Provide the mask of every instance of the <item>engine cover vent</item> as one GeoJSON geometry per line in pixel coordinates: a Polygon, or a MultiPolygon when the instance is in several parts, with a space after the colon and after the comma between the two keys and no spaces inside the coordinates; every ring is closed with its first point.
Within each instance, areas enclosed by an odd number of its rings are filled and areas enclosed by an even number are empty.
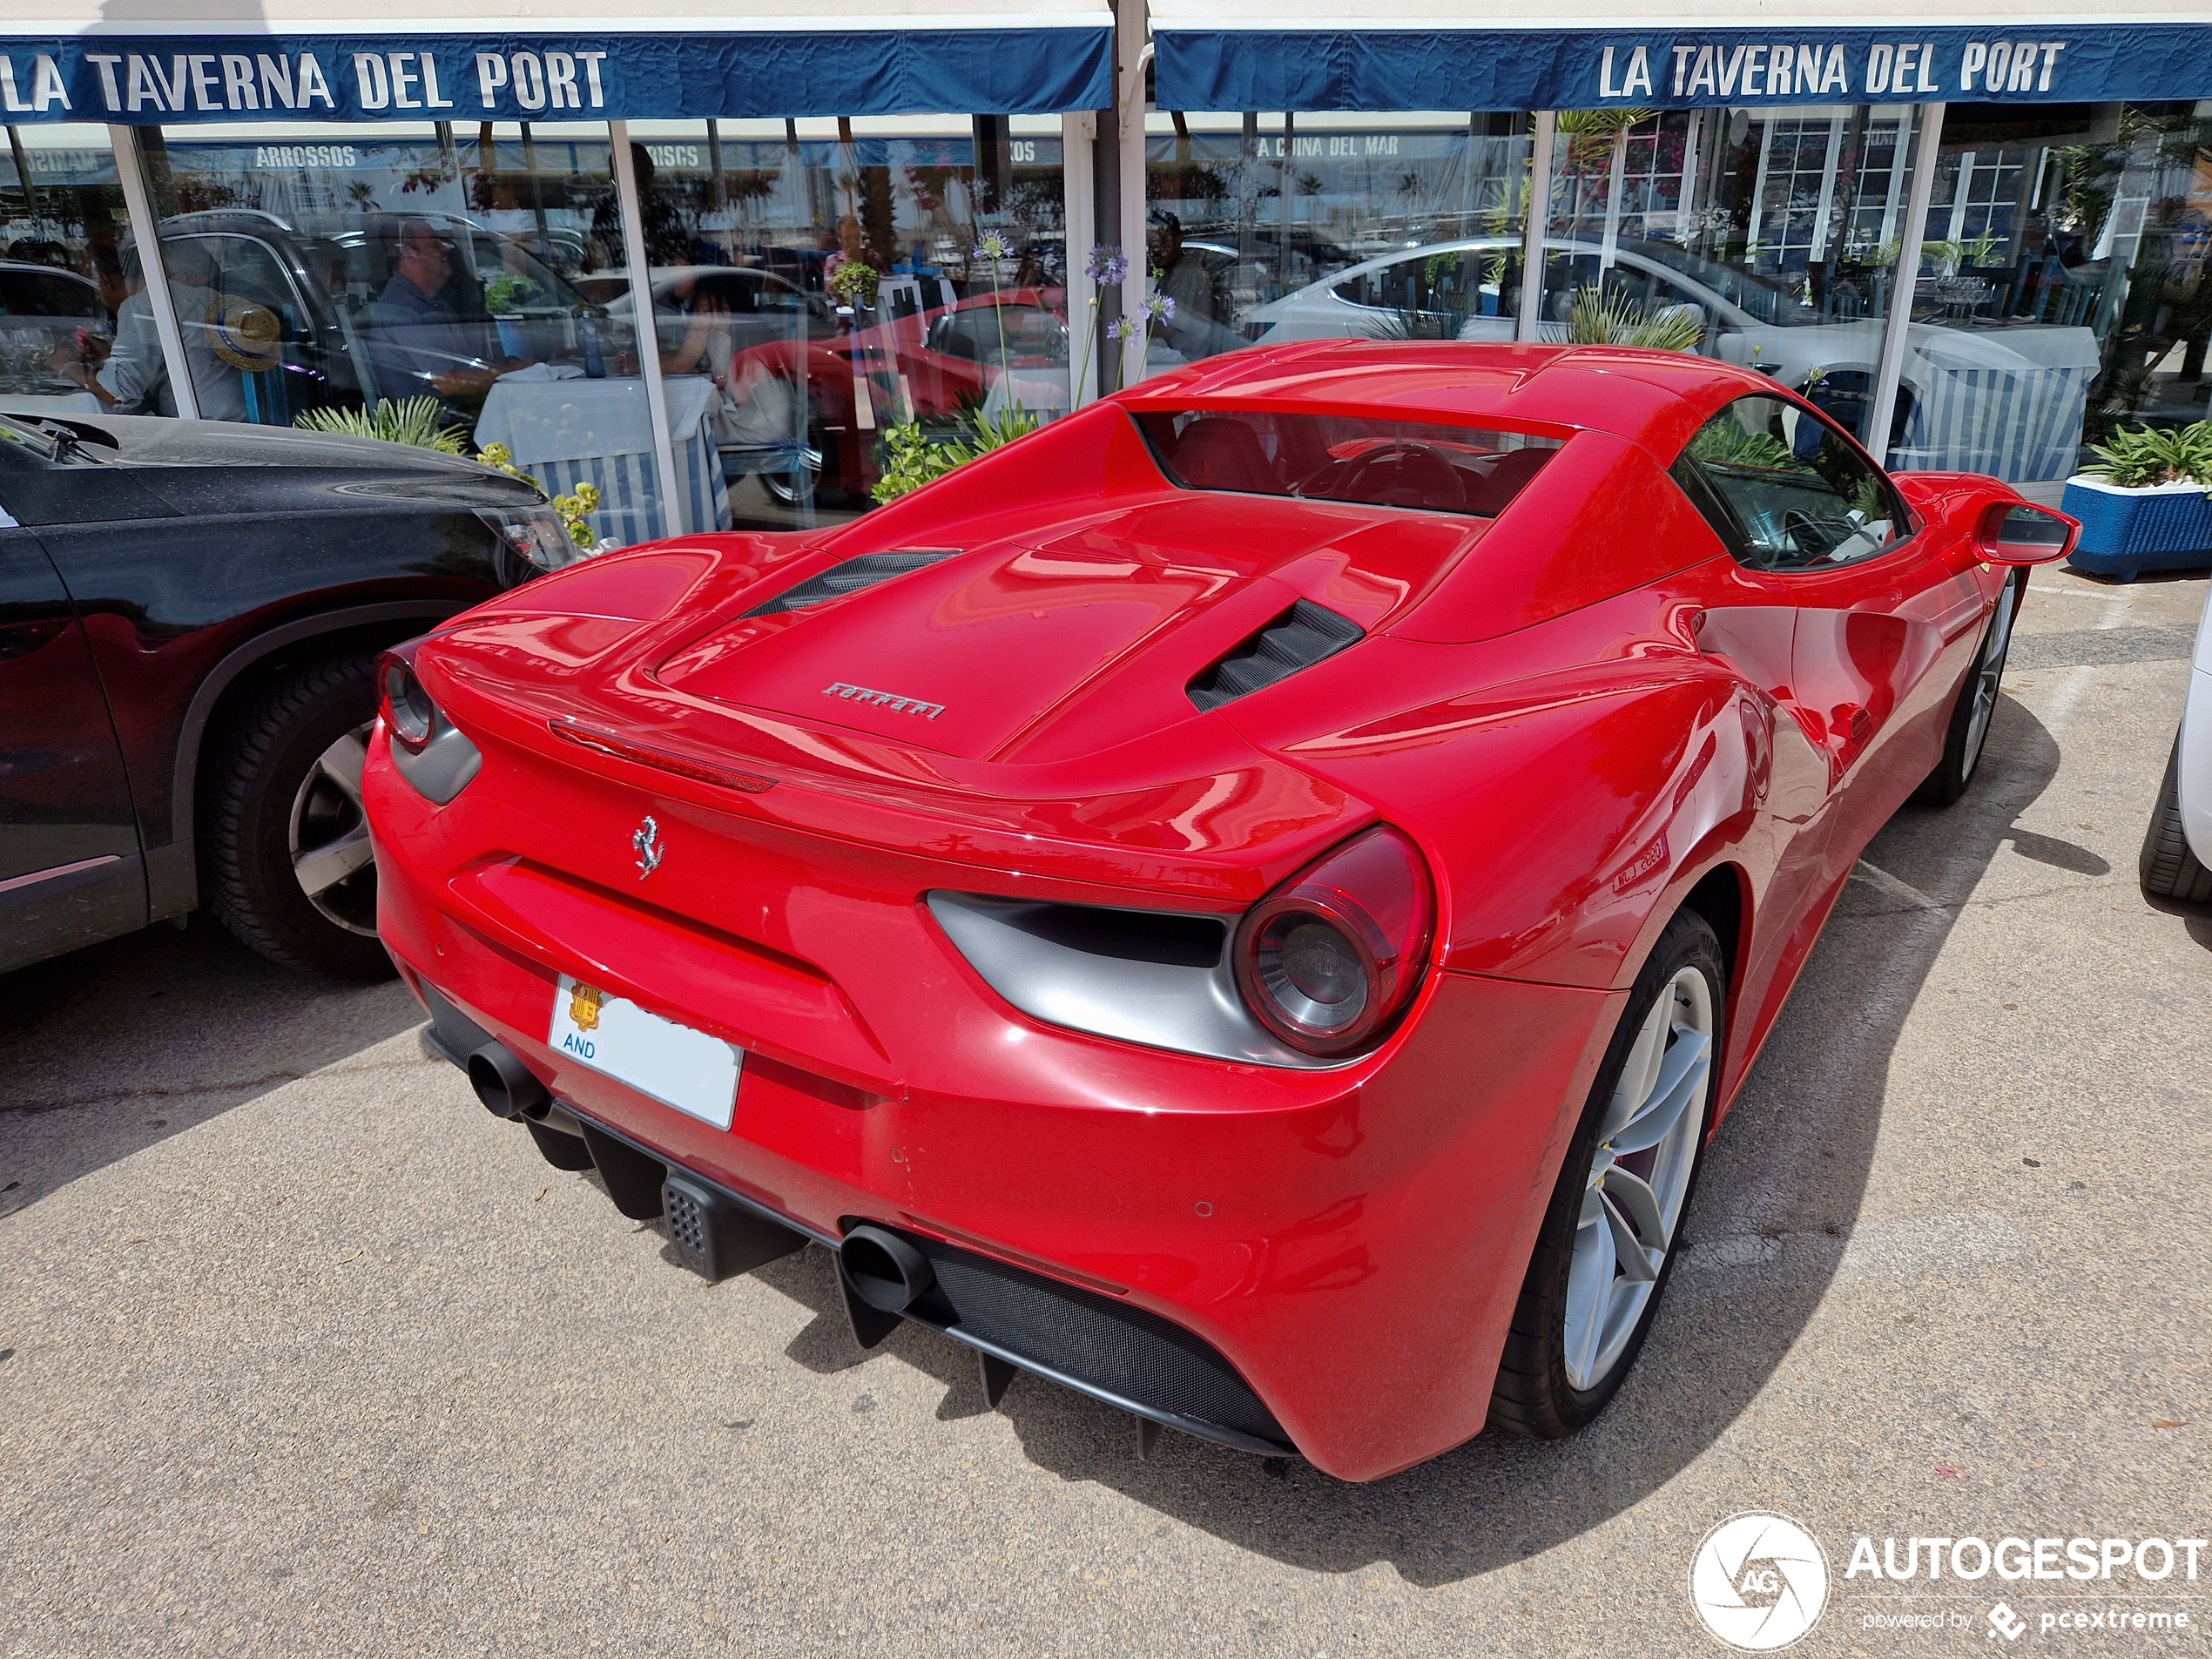
{"type": "Polygon", "coordinates": [[[1302,599],[1239,648],[1189,684],[1186,692],[1197,708],[1205,711],[1273,684],[1323,660],[1363,638],[1363,631],[1350,620],[1302,599]]]}
{"type": "Polygon", "coordinates": [[[959,550],[908,550],[892,552],[865,555],[847,559],[787,590],[743,614],[748,618],[805,610],[957,556],[959,550]]]}

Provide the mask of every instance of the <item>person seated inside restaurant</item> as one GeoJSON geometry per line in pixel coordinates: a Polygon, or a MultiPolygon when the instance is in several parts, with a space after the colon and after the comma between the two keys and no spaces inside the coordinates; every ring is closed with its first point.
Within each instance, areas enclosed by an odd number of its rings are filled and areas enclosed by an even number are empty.
{"type": "MultiPolygon", "coordinates": [[[[111,341],[83,332],[53,354],[49,361],[55,371],[96,395],[104,412],[174,416],[179,410],[137,252],[104,242],[87,250],[86,272],[115,318],[111,341]]],[[[190,239],[163,244],[172,300],[201,419],[244,421],[248,413],[241,374],[213,349],[219,277],[212,257],[190,239]]]]}
{"type": "Polygon", "coordinates": [[[528,366],[528,360],[509,360],[497,354],[489,321],[473,287],[457,280],[455,253],[428,221],[416,217],[402,224],[395,272],[369,314],[368,354],[382,397],[400,401],[428,394],[448,406],[475,404],[502,374],[528,366]]]}
{"type": "Polygon", "coordinates": [[[671,351],[664,344],[660,355],[664,375],[705,374],[726,392],[730,388],[732,363],[734,352],[732,280],[711,271],[692,273],[678,280],[666,296],[655,299],[655,312],[672,311],[688,318],[682,343],[671,351]]]}

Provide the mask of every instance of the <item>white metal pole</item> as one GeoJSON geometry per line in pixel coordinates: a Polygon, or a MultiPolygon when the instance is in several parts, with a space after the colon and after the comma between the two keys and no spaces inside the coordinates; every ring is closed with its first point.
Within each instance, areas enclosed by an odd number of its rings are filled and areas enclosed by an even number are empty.
{"type": "Polygon", "coordinates": [[[1616,262],[1620,227],[1622,217],[1622,198],[1625,192],[1625,154],[1628,140],[1626,128],[1615,132],[1608,172],[1607,208],[1602,244],[1600,266],[1602,281],[1604,273],[1609,273],[1616,262]]]}
{"type": "Polygon", "coordinates": [[[1545,241],[1548,223],[1555,122],[1554,111],[1541,111],[1534,113],[1531,168],[1526,199],[1522,272],[1516,339],[1524,342],[1538,341],[1543,287],[1545,241]]]}
{"type": "Polygon", "coordinates": [[[1920,255],[1936,172],[1946,105],[1940,101],[1923,105],[1909,201],[1897,261],[1874,401],[1865,441],[1867,450],[1886,467],[1889,460],[1889,434],[1908,345],[1908,336],[1920,255]]]}
{"type": "Polygon", "coordinates": [[[1148,185],[1146,161],[1147,99],[1144,94],[1145,71],[1151,56],[1146,0],[1121,0],[1116,19],[1116,91],[1121,241],[1130,268],[1123,289],[1122,311],[1124,325],[1136,324],[1122,344],[1122,387],[1134,386],[1146,376],[1143,307],[1152,291],[1147,237],[1148,185]]]}
{"type": "Polygon", "coordinates": [[[189,420],[199,418],[196,394],[159,246],[158,221],[145,180],[135,129],[126,125],[111,125],[108,129],[128,216],[139,253],[141,270],[178,415],[189,420]]]}
{"type": "Polygon", "coordinates": [[[1081,368],[1083,383],[1070,385],[1070,408],[1080,408],[1096,398],[1097,381],[1095,314],[1091,307],[1096,287],[1089,273],[1089,253],[1095,234],[1096,115],[1093,111],[1071,111],[1062,115],[1063,208],[1067,269],[1066,301],[1071,378],[1081,368]]]}
{"type": "Polygon", "coordinates": [[[659,356],[657,314],[653,303],[640,195],[625,120],[609,122],[610,139],[622,219],[639,368],[648,401],[658,479],[666,507],[666,522],[671,534],[680,534],[683,511],[659,356]]]}

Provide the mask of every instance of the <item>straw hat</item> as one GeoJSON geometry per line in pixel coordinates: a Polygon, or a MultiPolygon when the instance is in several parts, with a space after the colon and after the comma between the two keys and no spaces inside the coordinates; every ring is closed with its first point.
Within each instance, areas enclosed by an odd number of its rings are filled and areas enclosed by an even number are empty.
{"type": "Polygon", "coordinates": [[[280,364],[283,328],[282,320],[273,309],[255,302],[218,295],[210,302],[206,320],[212,349],[222,361],[246,373],[259,373],[275,368],[280,364]]]}

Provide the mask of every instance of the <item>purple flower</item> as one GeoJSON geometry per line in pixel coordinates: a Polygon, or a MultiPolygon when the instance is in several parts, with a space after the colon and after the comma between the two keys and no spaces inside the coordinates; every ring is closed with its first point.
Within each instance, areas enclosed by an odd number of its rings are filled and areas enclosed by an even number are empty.
{"type": "Polygon", "coordinates": [[[1006,257],[1011,251],[1009,243],[1002,234],[995,230],[984,233],[974,252],[974,257],[983,260],[995,260],[1006,257]]]}
{"type": "Polygon", "coordinates": [[[1086,273],[1096,285],[1105,287],[1118,287],[1126,278],[1129,267],[1127,260],[1117,245],[1096,245],[1090,251],[1086,262],[1086,273]]]}
{"type": "Polygon", "coordinates": [[[1108,339],[1117,341],[1134,337],[1139,331],[1136,320],[1130,319],[1121,319],[1109,322],[1106,332],[1108,339]]]}
{"type": "Polygon", "coordinates": [[[1176,301],[1165,294],[1155,293],[1146,300],[1144,309],[1147,315],[1153,322],[1163,323],[1172,320],[1176,314],[1176,301]]]}

